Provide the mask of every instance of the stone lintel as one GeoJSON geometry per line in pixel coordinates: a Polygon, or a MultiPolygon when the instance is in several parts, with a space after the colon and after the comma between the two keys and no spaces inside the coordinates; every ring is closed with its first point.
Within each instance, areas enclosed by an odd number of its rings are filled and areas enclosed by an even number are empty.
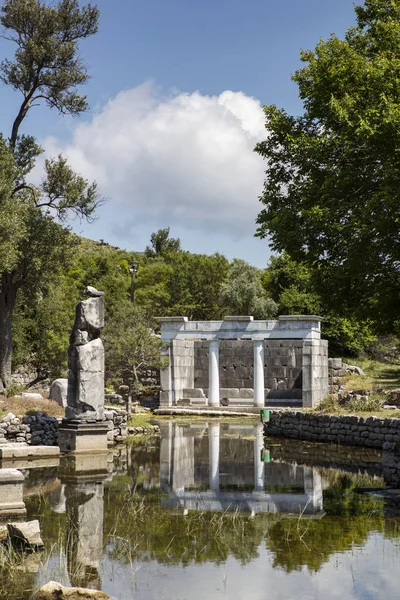
{"type": "Polygon", "coordinates": [[[279,321],[313,321],[322,322],[323,318],[323,317],[318,316],[314,315],[279,315],[278,318],[279,321]]]}
{"type": "Polygon", "coordinates": [[[162,323],[183,323],[188,321],[188,317],[184,316],[176,316],[172,317],[160,317],[159,320],[162,323]]]}
{"type": "Polygon", "coordinates": [[[224,319],[224,321],[230,321],[245,322],[249,322],[254,321],[254,317],[252,316],[225,316],[224,319]]]}

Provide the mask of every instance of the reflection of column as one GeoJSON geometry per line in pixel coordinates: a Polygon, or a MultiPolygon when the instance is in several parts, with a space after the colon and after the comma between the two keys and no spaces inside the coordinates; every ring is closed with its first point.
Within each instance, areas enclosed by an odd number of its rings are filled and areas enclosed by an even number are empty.
{"type": "Polygon", "coordinates": [[[220,437],[220,423],[214,423],[209,425],[209,486],[211,490],[219,490],[219,459],[220,437]]]}
{"type": "Polygon", "coordinates": [[[160,486],[162,490],[168,490],[172,480],[172,455],[173,433],[173,424],[171,420],[169,423],[160,423],[160,486]]]}
{"type": "Polygon", "coordinates": [[[254,343],[254,405],[258,407],[264,407],[265,403],[264,373],[264,340],[255,340],[254,343]]]}
{"type": "Polygon", "coordinates": [[[304,466],[304,491],[309,497],[313,507],[316,509],[322,510],[323,508],[322,479],[319,470],[316,468],[308,467],[304,466]]]}
{"type": "Polygon", "coordinates": [[[261,423],[255,427],[256,431],[256,437],[254,441],[254,487],[256,491],[264,490],[264,473],[265,467],[264,463],[262,459],[262,451],[264,448],[263,424],[261,423]]]}
{"type": "Polygon", "coordinates": [[[209,398],[208,398],[210,406],[220,406],[219,389],[220,388],[219,381],[219,340],[212,340],[209,344],[209,398]]]}

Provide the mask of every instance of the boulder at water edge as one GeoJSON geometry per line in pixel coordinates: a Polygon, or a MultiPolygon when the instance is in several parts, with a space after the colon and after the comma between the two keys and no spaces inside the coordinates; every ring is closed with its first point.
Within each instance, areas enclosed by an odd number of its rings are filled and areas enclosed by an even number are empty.
{"type": "Polygon", "coordinates": [[[111,597],[104,592],[100,591],[83,588],[71,588],[65,587],[58,583],[53,581],[51,581],[42,587],[35,596],[35,600],[55,600],[53,599],[62,600],[109,600],[111,597]]]}

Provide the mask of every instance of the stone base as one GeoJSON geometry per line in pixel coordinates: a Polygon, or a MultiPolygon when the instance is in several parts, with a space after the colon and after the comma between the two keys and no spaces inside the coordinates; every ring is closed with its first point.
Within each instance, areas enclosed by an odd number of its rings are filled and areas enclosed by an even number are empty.
{"type": "Polygon", "coordinates": [[[11,516],[26,516],[26,510],[23,498],[23,487],[24,477],[22,473],[16,469],[0,469],[0,518],[7,518],[11,516]]]}
{"type": "Polygon", "coordinates": [[[59,438],[58,443],[61,452],[107,452],[107,427],[104,422],[84,422],[77,420],[68,420],[64,419],[61,423],[59,429],[59,438]]]}
{"type": "Polygon", "coordinates": [[[99,452],[93,453],[86,452],[78,454],[69,453],[68,455],[62,457],[59,471],[61,482],[65,484],[77,484],[82,482],[86,483],[93,482],[99,482],[105,480],[109,473],[108,469],[110,453],[99,452]]]}

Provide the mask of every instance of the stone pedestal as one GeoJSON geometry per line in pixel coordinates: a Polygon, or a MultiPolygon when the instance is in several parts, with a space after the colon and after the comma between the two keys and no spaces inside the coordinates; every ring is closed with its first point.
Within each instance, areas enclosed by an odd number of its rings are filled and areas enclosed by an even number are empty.
{"type": "Polygon", "coordinates": [[[26,517],[26,510],[23,498],[23,488],[24,476],[18,469],[0,469],[0,518],[17,517],[17,516],[26,517]]]}
{"type": "Polygon", "coordinates": [[[107,427],[105,422],[84,422],[80,420],[64,419],[61,423],[59,429],[59,447],[61,452],[107,452],[107,427]]]}

